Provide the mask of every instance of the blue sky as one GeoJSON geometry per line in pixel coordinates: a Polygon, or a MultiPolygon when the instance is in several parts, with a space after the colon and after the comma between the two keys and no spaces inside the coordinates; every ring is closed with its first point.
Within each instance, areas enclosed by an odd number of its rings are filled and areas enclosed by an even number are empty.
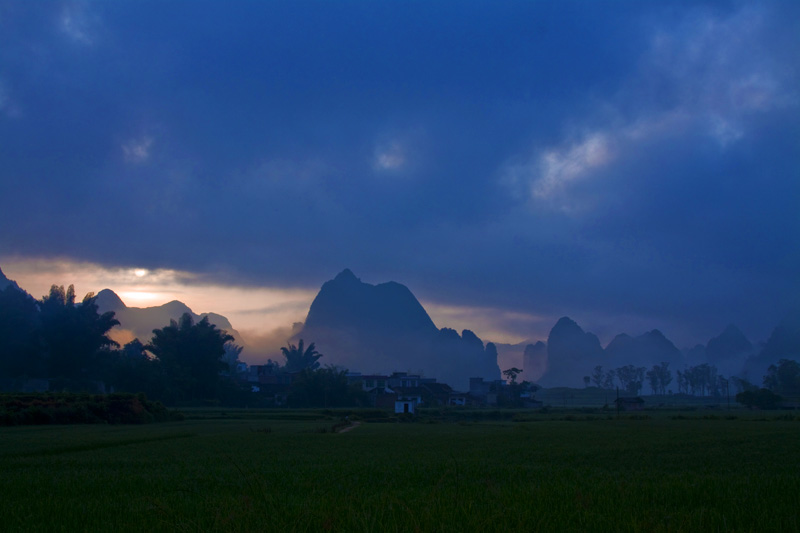
{"type": "MultiPolygon", "coordinates": [[[[185,287],[312,291],[347,266],[366,282],[400,281],[437,310],[438,326],[458,325],[515,339],[542,337],[560,315],[569,315],[605,340],[623,330],[635,335],[657,326],[680,345],[703,342],[734,321],[754,340],[763,340],[783,316],[800,305],[800,12],[796,2],[381,2],[41,1],[5,0],[0,7],[0,265],[10,277],[25,278],[31,265],[68,264],[78,278],[89,268],[180,272],[185,287]]],[[[275,308],[272,301],[249,306],[275,308]]]]}

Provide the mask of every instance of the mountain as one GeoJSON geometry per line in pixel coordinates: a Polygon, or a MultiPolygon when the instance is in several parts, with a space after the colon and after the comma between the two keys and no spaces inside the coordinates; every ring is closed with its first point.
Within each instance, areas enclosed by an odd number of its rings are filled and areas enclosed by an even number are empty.
{"type": "Polygon", "coordinates": [[[748,358],[745,362],[743,371],[744,377],[756,384],[760,384],[760,380],[766,373],[769,366],[776,363],[781,359],[787,359],[800,360],[800,311],[787,315],[773,331],[758,355],[748,358]]]}
{"type": "Polygon", "coordinates": [[[606,363],[610,368],[622,364],[630,364],[635,360],[637,348],[635,340],[629,334],[621,333],[616,336],[605,348],[605,353],[610,358],[606,363]]]}
{"type": "Polygon", "coordinates": [[[516,344],[500,343],[494,343],[498,352],[498,363],[500,368],[504,370],[513,367],[521,368],[523,372],[520,379],[532,382],[538,382],[547,370],[547,345],[541,341],[526,340],[516,344]]]}
{"type": "Polygon", "coordinates": [[[706,357],[708,362],[717,367],[720,374],[727,376],[739,374],[747,358],[753,355],[754,349],[753,345],[737,327],[731,324],[725,328],[721,334],[709,340],[706,346],[706,357]]]}
{"type": "Polygon", "coordinates": [[[697,344],[690,348],[685,348],[682,352],[685,365],[690,366],[696,366],[707,362],[706,346],[702,344],[697,344]]]}
{"type": "Polygon", "coordinates": [[[317,350],[324,354],[322,363],[335,365],[362,372],[389,373],[393,371],[423,372],[427,376],[446,382],[455,388],[465,390],[471,376],[498,380],[500,376],[495,347],[486,350],[482,340],[469,330],[464,330],[461,334],[449,328],[438,329],[423,307],[408,288],[396,282],[389,282],[373,285],[363,282],[346,268],[333,279],[324,283],[311,305],[302,330],[294,338],[316,343],[317,350]]]}
{"type": "Polygon", "coordinates": [[[574,321],[568,317],[562,317],[551,330],[547,342],[547,369],[538,383],[544,387],[563,386],[581,387],[583,383],[582,377],[589,374],[595,366],[604,364],[604,354],[598,338],[594,334],[586,332],[574,321]]]}
{"type": "Polygon", "coordinates": [[[196,322],[207,316],[210,323],[234,336],[236,343],[243,345],[241,337],[224,316],[213,313],[196,314],[185,304],[179,301],[172,301],[162,305],[145,308],[127,307],[117,294],[109,289],[104,289],[97,294],[96,299],[99,313],[113,311],[120,324],[112,330],[112,335],[118,342],[125,343],[135,338],[146,344],[152,338],[154,329],[159,329],[169,325],[170,320],[177,320],[185,313],[189,313],[196,322]],[[123,330],[129,331],[130,335],[121,334],[123,330]]]}
{"type": "Polygon", "coordinates": [[[363,283],[349,269],[345,269],[332,280],[325,283],[311,305],[304,326],[311,330],[321,327],[351,329],[372,329],[384,334],[414,334],[435,331],[437,328],[425,310],[408,288],[398,283],[390,282],[374,285],[363,283]]]}
{"type": "Polygon", "coordinates": [[[628,365],[643,366],[649,368],[662,362],[668,362],[673,369],[682,367],[683,357],[680,351],[658,330],[653,330],[636,337],[625,334],[619,334],[603,349],[597,337],[593,334],[585,331],[574,321],[568,317],[562,317],[551,330],[546,345],[541,342],[527,347],[524,356],[526,369],[531,368],[536,372],[545,371],[538,383],[544,387],[564,386],[579,387],[583,386],[583,377],[591,374],[592,370],[599,365],[608,370],[628,365]]]}
{"type": "Polygon", "coordinates": [[[781,358],[792,359],[800,358],[800,313],[795,313],[787,316],[781,322],[772,332],[759,356],[765,359],[776,363],[781,358]]]}
{"type": "Polygon", "coordinates": [[[15,281],[8,279],[0,268],[0,290],[5,290],[9,286],[11,286],[18,290],[22,290],[15,281]]]}
{"type": "Polygon", "coordinates": [[[547,369],[547,346],[543,341],[539,341],[535,344],[527,344],[524,349],[523,356],[523,376],[525,380],[532,382],[536,382],[543,376],[547,369]]]}
{"type": "Polygon", "coordinates": [[[649,369],[654,365],[664,362],[670,363],[671,369],[680,368],[683,362],[681,351],[658,330],[654,329],[634,338],[626,334],[617,335],[605,348],[606,364],[611,368],[632,364],[639,367],[643,366],[649,369]]]}
{"type": "Polygon", "coordinates": [[[731,324],[719,335],[709,340],[706,347],[706,354],[710,363],[715,364],[727,361],[732,358],[742,355],[747,355],[751,353],[753,349],[753,345],[735,325],[731,324]]]}
{"type": "Polygon", "coordinates": [[[522,368],[524,364],[523,359],[524,348],[530,341],[526,341],[516,344],[511,344],[499,342],[493,342],[498,353],[497,359],[499,368],[503,370],[513,367],[522,368]]]}
{"type": "Polygon", "coordinates": [[[95,296],[95,303],[97,304],[99,312],[106,312],[110,311],[117,312],[126,308],[126,306],[116,293],[109,289],[104,289],[95,296]]]}

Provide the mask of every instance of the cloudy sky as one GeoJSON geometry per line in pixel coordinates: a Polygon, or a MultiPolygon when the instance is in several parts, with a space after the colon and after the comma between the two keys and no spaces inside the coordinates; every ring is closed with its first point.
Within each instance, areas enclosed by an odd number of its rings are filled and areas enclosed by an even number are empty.
{"type": "Polygon", "coordinates": [[[635,334],[657,327],[680,346],[706,341],[733,321],[757,342],[800,301],[800,2],[340,1],[4,1],[0,4],[0,268],[38,298],[50,283],[76,283],[78,292],[114,288],[130,306],[154,305],[176,297],[199,311],[226,313],[237,328],[267,331],[302,319],[317,289],[347,266],[370,284],[393,280],[406,284],[427,306],[438,326],[470,327],[485,339],[514,341],[545,336],[558,317],[567,314],[607,342],[620,330],[635,334]]]}

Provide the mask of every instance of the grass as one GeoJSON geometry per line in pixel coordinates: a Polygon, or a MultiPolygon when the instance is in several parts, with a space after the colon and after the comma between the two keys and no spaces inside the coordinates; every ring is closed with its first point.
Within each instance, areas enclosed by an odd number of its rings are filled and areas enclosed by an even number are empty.
{"type": "Polygon", "coordinates": [[[345,434],[330,433],[341,413],[305,411],[252,411],[198,410],[186,413],[187,421],[143,426],[61,426],[0,428],[0,510],[4,530],[80,531],[384,531],[800,531],[797,496],[800,491],[800,423],[793,417],[736,412],[737,418],[672,417],[675,413],[649,413],[645,420],[561,412],[499,421],[462,418],[451,423],[447,416],[427,419],[430,423],[366,423],[345,434]]]}

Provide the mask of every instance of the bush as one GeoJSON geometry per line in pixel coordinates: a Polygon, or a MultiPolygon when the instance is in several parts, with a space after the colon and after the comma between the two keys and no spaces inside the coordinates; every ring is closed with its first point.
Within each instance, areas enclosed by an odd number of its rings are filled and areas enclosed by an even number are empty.
{"type": "Polygon", "coordinates": [[[750,408],[755,408],[767,410],[777,409],[782,397],[765,388],[757,390],[748,390],[738,393],[735,398],[737,402],[742,404],[750,408]]]}
{"type": "Polygon", "coordinates": [[[115,424],[137,424],[175,420],[182,420],[183,416],[178,413],[168,411],[160,402],[151,402],[142,394],[113,394],[103,395],[99,394],[47,393],[35,394],[10,394],[0,395],[0,425],[82,424],[104,423],[115,424]]]}

